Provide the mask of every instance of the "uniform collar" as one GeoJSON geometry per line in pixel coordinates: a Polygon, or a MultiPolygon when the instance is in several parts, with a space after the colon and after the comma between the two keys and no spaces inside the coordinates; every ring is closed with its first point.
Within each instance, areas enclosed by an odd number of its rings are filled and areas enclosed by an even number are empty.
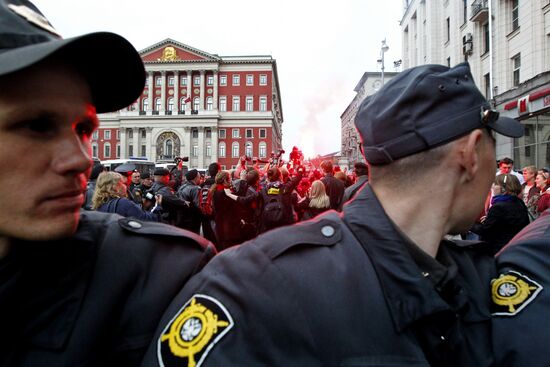
{"type": "MultiPolygon", "coordinates": [[[[474,291],[468,283],[463,286],[464,279],[458,274],[452,258],[456,258],[448,248],[448,243],[442,243],[439,254],[441,261],[448,267],[445,275],[437,280],[440,284],[434,284],[434,280],[424,276],[422,271],[409,250],[406,243],[407,239],[396,227],[385,212],[369,184],[366,184],[365,188],[358,193],[357,197],[344,208],[343,220],[353,231],[356,238],[361,244],[374,266],[392,316],[396,329],[401,331],[422,318],[441,312],[469,312],[464,320],[476,321],[488,319],[490,315],[488,310],[483,307],[464,307],[477,301],[468,294],[480,297],[479,292],[474,291]]],[[[432,268],[439,268],[432,263],[432,268]]]]}

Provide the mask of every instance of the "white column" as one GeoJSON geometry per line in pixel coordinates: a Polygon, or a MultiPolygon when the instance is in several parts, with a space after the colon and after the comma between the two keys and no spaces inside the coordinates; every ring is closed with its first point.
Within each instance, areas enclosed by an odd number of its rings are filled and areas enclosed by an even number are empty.
{"type": "Polygon", "coordinates": [[[148,132],[147,134],[148,140],[147,138],[148,148],[148,155],[149,159],[156,162],[158,158],[157,156],[156,141],[153,140],[153,128],[149,127],[147,128],[148,132]]]}
{"type": "Polygon", "coordinates": [[[153,89],[154,81],[154,77],[153,72],[148,72],[148,107],[147,111],[151,111],[153,110],[154,96],[153,89]]]}
{"type": "Polygon", "coordinates": [[[191,113],[192,108],[193,104],[192,95],[192,91],[193,87],[192,82],[192,70],[187,70],[187,97],[191,97],[189,102],[187,102],[187,108],[186,108],[189,113],[191,113]]]}
{"type": "Polygon", "coordinates": [[[134,127],[133,129],[132,127],[133,133],[132,132],[133,138],[133,156],[135,157],[139,157],[140,153],[139,148],[140,150],[140,142],[139,129],[136,127],[134,127]]]}
{"type": "Polygon", "coordinates": [[[182,152],[183,150],[183,156],[188,157],[190,157],[190,161],[191,159],[190,149],[191,141],[191,137],[190,128],[188,127],[184,127],[184,134],[182,143],[183,147],[182,152]]]}
{"type": "Polygon", "coordinates": [[[200,168],[204,167],[204,156],[205,158],[204,140],[205,136],[204,131],[204,127],[199,127],[198,130],[198,167],[200,168]]]}
{"type": "Polygon", "coordinates": [[[175,114],[174,112],[172,113],[177,115],[179,110],[179,71],[175,70],[177,71],[174,71],[174,92],[173,96],[174,100],[174,104],[175,114]]]}
{"type": "Polygon", "coordinates": [[[214,86],[213,87],[213,110],[217,110],[218,108],[218,71],[216,70],[214,70],[213,79],[214,86]]]}
{"type": "Polygon", "coordinates": [[[211,158],[212,162],[216,162],[218,159],[218,128],[216,127],[212,127],[211,130],[211,142],[212,154],[211,158]]]}
{"type": "Polygon", "coordinates": [[[165,112],[166,100],[166,87],[167,83],[166,82],[166,71],[161,71],[161,105],[159,111],[165,112]]]}
{"type": "Polygon", "coordinates": [[[200,70],[200,93],[199,110],[203,111],[204,110],[205,90],[205,70],[200,70]]]}
{"type": "Polygon", "coordinates": [[[127,154],[127,150],[126,133],[126,128],[124,127],[120,127],[120,159],[122,159],[126,158],[127,154]]]}

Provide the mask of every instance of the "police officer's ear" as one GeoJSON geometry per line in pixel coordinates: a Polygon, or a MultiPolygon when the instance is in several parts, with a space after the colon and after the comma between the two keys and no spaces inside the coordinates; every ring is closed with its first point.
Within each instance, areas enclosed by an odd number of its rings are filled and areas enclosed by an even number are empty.
{"type": "Polygon", "coordinates": [[[480,169],[480,163],[483,158],[483,154],[487,154],[487,150],[484,147],[485,142],[483,134],[485,133],[480,129],[475,129],[465,136],[459,139],[455,142],[458,156],[458,162],[462,168],[464,174],[461,180],[462,183],[472,180],[476,175],[480,169]]]}

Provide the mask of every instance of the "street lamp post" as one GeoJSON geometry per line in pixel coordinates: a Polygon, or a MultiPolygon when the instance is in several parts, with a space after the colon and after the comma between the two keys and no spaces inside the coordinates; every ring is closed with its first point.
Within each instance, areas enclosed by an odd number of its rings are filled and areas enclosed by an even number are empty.
{"type": "Polygon", "coordinates": [[[381,84],[383,87],[384,83],[384,68],[385,70],[384,61],[384,55],[389,49],[388,45],[386,44],[386,40],[385,38],[382,42],[381,49],[381,58],[378,60],[381,64],[381,84]]]}

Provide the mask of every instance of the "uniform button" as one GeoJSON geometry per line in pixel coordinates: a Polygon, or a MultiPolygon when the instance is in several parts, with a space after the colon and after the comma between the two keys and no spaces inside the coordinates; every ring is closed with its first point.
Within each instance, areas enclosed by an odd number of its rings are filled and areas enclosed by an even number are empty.
{"type": "Polygon", "coordinates": [[[132,221],[128,221],[127,224],[131,227],[135,229],[139,229],[142,228],[142,224],[139,222],[131,220],[132,221]]]}
{"type": "Polygon", "coordinates": [[[321,232],[325,237],[331,237],[334,235],[335,231],[333,227],[328,225],[322,227],[321,232]]]}

